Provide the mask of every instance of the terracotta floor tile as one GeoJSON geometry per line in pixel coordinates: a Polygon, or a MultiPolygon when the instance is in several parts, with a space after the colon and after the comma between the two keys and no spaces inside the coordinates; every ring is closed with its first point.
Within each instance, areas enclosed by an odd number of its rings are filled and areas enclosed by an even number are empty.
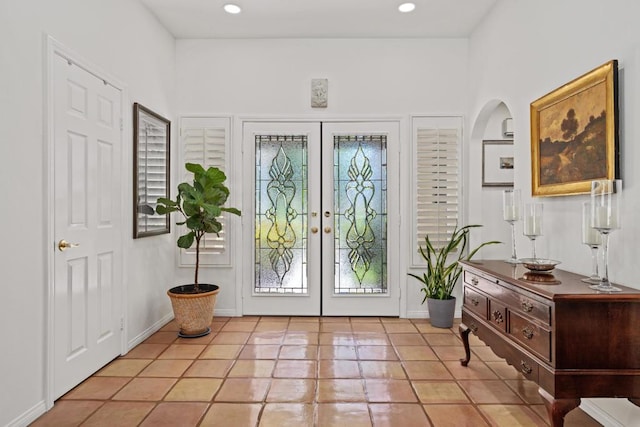
{"type": "Polygon", "coordinates": [[[157,359],[194,359],[198,357],[206,347],[206,345],[198,344],[186,345],[188,344],[171,344],[157,359]]]}
{"type": "Polygon", "coordinates": [[[317,402],[321,403],[328,402],[340,403],[345,402],[365,402],[366,400],[363,381],[359,379],[318,379],[317,402]]]}
{"type": "Polygon", "coordinates": [[[344,333],[338,333],[335,332],[331,333],[319,333],[319,345],[356,345],[356,340],[354,334],[344,333]]]}
{"type": "Polygon", "coordinates": [[[228,373],[234,363],[234,360],[195,360],[183,375],[185,377],[207,377],[224,378],[228,373]]]}
{"type": "Polygon", "coordinates": [[[174,342],[178,337],[177,332],[171,331],[160,331],[155,333],[144,341],[145,344],[170,344],[174,342]]]}
{"type": "Polygon", "coordinates": [[[321,317],[320,319],[320,323],[348,323],[352,322],[350,317],[342,316],[332,316],[330,317],[321,317]]]}
{"type": "Polygon", "coordinates": [[[174,319],[169,322],[164,326],[159,330],[161,331],[167,331],[178,332],[180,328],[174,319]]]}
{"type": "Polygon", "coordinates": [[[236,359],[243,346],[236,344],[229,344],[227,345],[210,345],[200,354],[199,359],[236,359]]]}
{"type": "Polygon", "coordinates": [[[379,404],[370,404],[369,407],[374,427],[427,427],[431,426],[420,404],[392,403],[381,403],[379,404]]]}
{"type": "Polygon", "coordinates": [[[395,346],[419,345],[423,346],[427,345],[425,340],[421,334],[415,333],[393,333],[388,335],[391,343],[395,346]]]}
{"type": "Polygon", "coordinates": [[[63,396],[62,399],[85,400],[106,400],[110,398],[126,384],[132,379],[125,377],[90,377],[82,383],[63,396]]]}
{"type": "Polygon", "coordinates": [[[216,345],[221,344],[245,344],[250,337],[251,333],[247,332],[220,332],[212,339],[211,343],[216,345]]]}
{"type": "Polygon", "coordinates": [[[481,405],[477,407],[489,420],[492,426],[508,426],[531,427],[547,427],[546,422],[536,415],[528,406],[522,405],[481,405]]]}
{"type": "Polygon", "coordinates": [[[365,379],[365,385],[367,396],[369,402],[388,403],[394,402],[398,403],[403,402],[407,403],[416,402],[418,400],[408,380],[382,379],[365,379]]]}
{"type": "Polygon", "coordinates": [[[140,373],[148,365],[154,361],[151,359],[116,359],[108,364],[94,375],[97,376],[110,376],[133,377],[140,373]]]}
{"type": "Polygon", "coordinates": [[[158,404],[140,426],[143,427],[176,427],[174,426],[186,427],[197,426],[208,407],[208,403],[181,403],[168,402],[158,404]]]}
{"type": "Polygon", "coordinates": [[[216,378],[183,378],[178,381],[164,398],[165,401],[200,401],[209,402],[220,387],[223,380],[216,378]]]}
{"type": "Polygon", "coordinates": [[[278,360],[273,374],[274,378],[317,378],[317,361],[313,360],[278,360]]]}
{"type": "Polygon", "coordinates": [[[274,345],[281,344],[284,338],[285,334],[284,332],[252,332],[246,343],[254,345],[274,345]]]}
{"type": "Polygon", "coordinates": [[[355,339],[355,344],[360,345],[391,345],[391,342],[387,336],[387,334],[373,333],[354,333],[353,336],[355,339]]]}
{"type": "Polygon", "coordinates": [[[371,345],[358,345],[357,350],[358,358],[361,360],[398,360],[398,357],[395,352],[393,346],[371,345]]]}
{"type": "Polygon", "coordinates": [[[350,318],[352,324],[361,323],[381,323],[381,322],[380,318],[376,317],[354,317],[350,318]]]}
{"type": "Polygon", "coordinates": [[[387,379],[406,379],[407,377],[401,363],[396,361],[360,361],[359,363],[362,373],[362,378],[387,379]]]}
{"type": "Polygon", "coordinates": [[[449,380],[453,379],[452,375],[448,371],[443,363],[439,361],[406,361],[402,363],[408,376],[412,380],[449,380]]]}
{"type": "Polygon", "coordinates": [[[381,323],[354,322],[351,326],[354,333],[364,333],[362,332],[371,333],[384,333],[385,329],[381,323]]]}
{"type": "Polygon", "coordinates": [[[408,322],[398,322],[394,323],[384,323],[384,327],[385,331],[389,334],[394,333],[418,333],[417,329],[412,323],[408,322]]]}
{"type": "Polygon", "coordinates": [[[46,427],[77,426],[105,403],[101,401],[78,401],[64,400],[56,402],[53,408],[33,422],[30,426],[35,427],[46,427]]]}
{"type": "Polygon", "coordinates": [[[181,376],[193,362],[192,360],[187,360],[167,359],[165,360],[156,360],[147,366],[139,375],[139,377],[167,377],[176,378],[181,376]]]}
{"type": "Polygon", "coordinates": [[[542,404],[544,403],[538,391],[539,388],[538,385],[533,382],[525,380],[504,380],[505,384],[517,394],[521,398],[528,404],[542,404]]]}
{"type": "Polygon", "coordinates": [[[205,345],[210,344],[215,337],[217,333],[212,331],[213,332],[205,336],[197,337],[177,337],[173,343],[175,344],[190,345],[194,344],[199,345],[205,345]]]}
{"type": "Polygon", "coordinates": [[[290,332],[286,333],[284,337],[283,344],[290,345],[317,345],[319,338],[319,332],[310,332],[300,331],[298,332],[290,332]]]}
{"type": "Polygon", "coordinates": [[[325,322],[321,324],[320,332],[337,332],[352,333],[353,331],[350,322],[341,323],[325,322]]]}
{"type": "Polygon", "coordinates": [[[497,362],[490,362],[485,362],[488,367],[497,374],[500,378],[504,379],[517,380],[524,380],[525,378],[517,369],[503,361],[497,362]]]}
{"type": "Polygon", "coordinates": [[[413,345],[409,346],[396,346],[395,348],[401,360],[437,360],[438,358],[429,346],[416,346],[413,345]]]}
{"type": "Polygon", "coordinates": [[[473,405],[446,405],[437,404],[433,405],[424,405],[424,409],[435,427],[488,427],[487,423],[483,418],[478,410],[473,405]]]}
{"type": "Polygon", "coordinates": [[[242,359],[276,359],[278,355],[280,349],[280,345],[245,345],[237,358],[242,359]]]}
{"type": "Polygon", "coordinates": [[[262,408],[262,404],[258,403],[217,403],[212,403],[203,420],[199,427],[228,427],[232,426],[253,427],[257,426],[259,414],[262,408]]]}
{"type": "Polygon", "coordinates": [[[254,379],[234,378],[225,380],[220,390],[214,398],[214,401],[219,402],[262,402],[265,398],[267,392],[271,381],[270,379],[262,378],[254,379]]]}
{"type": "Polygon", "coordinates": [[[501,380],[490,380],[474,381],[464,380],[458,382],[460,386],[469,396],[474,403],[481,404],[519,404],[523,403],[522,399],[501,380]]]}
{"type": "Polygon", "coordinates": [[[372,426],[367,405],[363,403],[324,403],[317,406],[317,412],[318,426],[329,427],[342,427],[346,426],[353,427],[368,427],[372,426]]]}
{"type": "Polygon", "coordinates": [[[260,427],[275,427],[290,426],[303,427],[307,426],[312,427],[314,424],[314,408],[312,404],[298,403],[267,403],[264,407],[260,420],[260,427]]]}
{"type": "Polygon", "coordinates": [[[308,323],[313,323],[318,324],[320,323],[321,317],[315,316],[293,316],[291,317],[290,318],[290,323],[295,323],[299,322],[308,323]]]}
{"type": "MultiPolygon", "coordinates": [[[[431,348],[440,360],[454,360],[459,361],[460,359],[465,357],[465,352],[463,346],[431,346],[431,348]]],[[[472,355],[472,361],[475,357],[475,355],[472,355]]]]}
{"type": "Polygon", "coordinates": [[[177,379],[171,378],[134,378],[121,390],[112,398],[112,400],[141,401],[160,401],[177,381],[177,379]]]}
{"type": "Polygon", "coordinates": [[[288,320],[284,321],[260,321],[256,326],[254,330],[256,332],[278,332],[285,331],[288,326],[288,320]]]}
{"type": "Polygon", "coordinates": [[[455,381],[412,381],[413,387],[421,403],[433,404],[437,403],[444,404],[468,404],[470,402],[463,391],[455,381]]]}
{"type": "Polygon", "coordinates": [[[228,374],[228,377],[234,377],[255,378],[266,377],[268,378],[272,376],[275,366],[275,360],[237,360],[228,374]]]}
{"type": "Polygon", "coordinates": [[[125,355],[120,358],[150,359],[154,359],[166,349],[170,345],[166,344],[150,344],[142,343],[137,346],[129,351],[126,355],[125,355]]]}
{"type": "Polygon", "coordinates": [[[457,346],[464,352],[463,344],[460,338],[453,334],[445,334],[429,333],[427,334],[423,334],[423,336],[429,345],[434,346],[457,346]]]}
{"type": "Polygon", "coordinates": [[[318,345],[284,345],[280,347],[279,359],[311,359],[316,360],[318,355],[318,345]]]}
{"type": "Polygon", "coordinates": [[[320,345],[318,359],[350,359],[354,360],[357,359],[356,346],[330,345],[320,345]]]}
{"type": "Polygon", "coordinates": [[[257,324],[257,321],[230,321],[221,328],[220,332],[252,332],[255,328],[257,324]]]}
{"type": "Polygon", "coordinates": [[[318,322],[296,321],[292,319],[288,327],[288,331],[293,332],[316,332],[316,333],[320,331],[320,325],[318,322]]]}
{"type": "Polygon", "coordinates": [[[226,321],[216,320],[215,317],[210,326],[212,332],[218,332],[222,330],[222,328],[226,325],[226,321]]]}
{"type": "Polygon", "coordinates": [[[316,390],[316,380],[312,379],[273,379],[266,400],[268,402],[303,402],[312,403],[314,399],[316,390]]]}
{"type": "MultiPolygon", "coordinates": [[[[424,334],[452,334],[451,330],[447,328],[440,328],[432,326],[428,321],[424,322],[414,322],[415,327],[420,332],[424,334]]],[[[457,332],[457,326],[456,329],[457,332]]]]}
{"type": "Polygon", "coordinates": [[[138,426],[151,410],[155,407],[155,403],[149,402],[112,402],[107,402],[88,418],[82,425],[84,427],[114,427],[115,424],[119,427],[133,427],[138,426]],[[117,423],[113,422],[117,419],[117,423]]]}
{"type": "Polygon", "coordinates": [[[318,378],[361,378],[360,369],[357,361],[353,360],[333,360],[323,359],[319,361],[318,378]]]}
{"type": "Polygon", "coordinates": [[[498,379],[497,375],[483,362],[477,360],[473,360],[466,366],[462,366],[459,361],[443,361],[443,362],[447,368],[456,379],[477,380],[481,379],[484,380],[498,379]]]}
{"type": "Polygon", "coordinates": [[[494,362],[499,361],[504,361],[504,359],[498,356],[493,352],[491,348],[487,346],[488,347],[474,347],[473,352],[479,359],[485,361],[485,362],[490,361],[494,362]]]}

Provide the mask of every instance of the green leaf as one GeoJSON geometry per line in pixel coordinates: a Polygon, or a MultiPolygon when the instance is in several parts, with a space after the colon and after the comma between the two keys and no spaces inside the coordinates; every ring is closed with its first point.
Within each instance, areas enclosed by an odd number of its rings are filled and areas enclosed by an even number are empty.
{"type": "Polygon", "coordinates": [[[193,173],[194,175],[199,173],[204,174],[205,172],[204,168],[201,165],[192,163],[186,163],[185,166],[186,170],[193,173]]]}
{"type": "Polygon", "coordinates": [[[177,242],[178,247],[185,249],[186,249],[190,248],[193,244],[195,238],[195,234],[193,231],[180,237],[177,242]]]}
{"type": "Polygon", "coordinates": [[[227,212],[234,214],[238,216],[241,216],[241,211],[236,208],[228,208],[222,207],[221,210],[227,212]]]}

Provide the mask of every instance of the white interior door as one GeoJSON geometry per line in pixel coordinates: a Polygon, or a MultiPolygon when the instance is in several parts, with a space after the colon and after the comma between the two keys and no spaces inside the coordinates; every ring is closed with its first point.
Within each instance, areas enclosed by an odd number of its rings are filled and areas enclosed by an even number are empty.
{"type": "Polygon", "coordinates": [[[308,122],[284,123],[245,122],[243,126],[245,164],[247,187],[252,186],[252,191],[245,192],[244,211],[245,230],[251,227],[255,232],[245,243],[248,253],[252,254],[251,268],[244,268],[243,313],[269,315],[374,315],[397,316],[399,312],[399,281],[389,279],[397,276],[398,230],[398,172],[397,168],[399,127],[397,122],[346,123],[308,122]]]}
{"type": "Polygon", "coordinates": [[[121,252],[121,91],[64,58],[56,54],[53,63],[53,101],[54,213],[54,238],[50,250],[54,251],[53,318],[53,399],[62,395],[120,354],[122,313],[121,252]]]}

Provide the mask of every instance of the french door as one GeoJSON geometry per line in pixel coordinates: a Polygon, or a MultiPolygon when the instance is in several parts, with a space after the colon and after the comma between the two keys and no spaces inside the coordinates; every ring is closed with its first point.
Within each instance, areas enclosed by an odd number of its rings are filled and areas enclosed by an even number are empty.
{"type": "Polygon", "coordinates": [[[277,315],[374,315],[395,316],[399,314],[398,257],[399,246],[398,159],[399,123],[391,121],[373,122],[244,122],[243,127],[244,162],[246,174],[244,179],[246,191],[244,203],[245,228],[255,231],[245,244],[247,256],[244,260],[243,313],[277,315]]]}

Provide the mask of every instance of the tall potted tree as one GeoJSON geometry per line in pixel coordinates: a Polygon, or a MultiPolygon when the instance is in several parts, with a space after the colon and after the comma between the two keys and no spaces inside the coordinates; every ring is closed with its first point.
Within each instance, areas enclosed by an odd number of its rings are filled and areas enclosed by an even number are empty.
{"type": "Polygon", "coordinates": [[[449,329],[453,324],[456,300],[452,293],[463,269],[457,262],[463,260],[469,260],[483,247],[487,245],[501,243],[497,241],[484,242],[467,255],[465,251],[468,244],[470,229],[482,225],[468,225],[460,228],[456,225],[448,242],[437,249],[431,242],[428,235],[425,238],[425,246],[420,246],[420,252],[427,264],[427,270],[420,276],[410,273],[408,274],[422,283],[421,291],[425,294],[422,303],[427,302],[431,326],[449,329]],[[457,251],[457,258],[449,260],[449,256],[457,251]]]}
{"type": "Polygon", "coordinates": [[[156,212],[161,215],[168,214],[176,211],[182,214],[184,220],[175,224],[187,226],[188,232],[178,238],[177,243],[178,247],[185,249],[191,248],[195,243],[196,251],[196,257],[194,283],[173,287],[167,292],[171,300],[176,322],[180,328],[179,336],[184,337],[197,337],[209,334],[216,298],[219,291],[219,286],[212,284],[203,284],[198,281],[201,242],[207,233],[219,234],[222,228],[219,218],[223,211],[238,215],[242,213],[236,208],[222,206],[228,198],[230,192],[225,184],[226,176],[219,168],[211,167],[206,170],[199,164],[186,163],[185,168],[194,175],[192,184],[185,182],[178,185],[178,193],[175,200],[164,198],[158,198],[156,212]]]}

